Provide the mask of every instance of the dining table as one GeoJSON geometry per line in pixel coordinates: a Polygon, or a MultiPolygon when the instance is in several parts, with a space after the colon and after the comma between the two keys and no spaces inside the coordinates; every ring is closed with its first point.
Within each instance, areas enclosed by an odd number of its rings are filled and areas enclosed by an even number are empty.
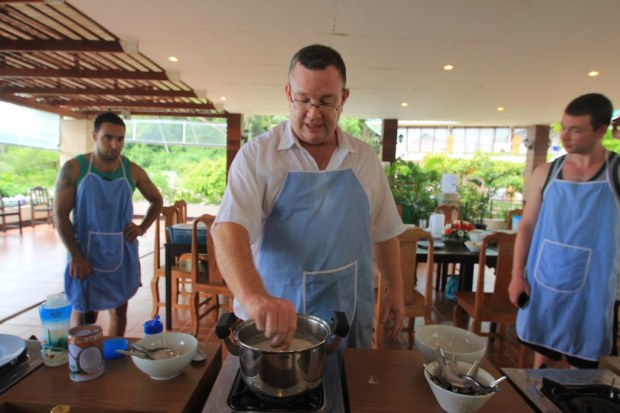
{"type": "MultiPolygon", "coordinates": [[[[451,263],[460,264],[459,291],[472,291],[473,287],[474,265],[479,262],[479,251],[470,250],[467,246],[462,243],[443,242],[437,239],[435,248],[433,249],[434,261],[438,265],[438,277],[436,285],[436,290],[444,290],[447,277],[448,265],[451,263]]],[[[491,267],[496,266],[497,250],[490,246],[487,250],[486,263],[491,267]]],[[[418,246],[417,251],[417,258],[418,262],[426,262],[428,253],[428,249],[418,246]]]]}

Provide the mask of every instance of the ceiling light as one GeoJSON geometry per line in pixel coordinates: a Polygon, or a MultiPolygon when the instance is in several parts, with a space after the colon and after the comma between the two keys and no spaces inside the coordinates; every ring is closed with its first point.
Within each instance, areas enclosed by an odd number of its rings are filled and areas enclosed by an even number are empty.
{"type": "Polygon", "coordinates": [[[399,105],[402,107],[408,107],[408,103],[407,102],[403,102],[399,105]]]}
{"type": "Polygon", "coordinates": [[[445,71],[449,71],[454,70],[455,66],[451,64],[447,64],[443,66],[443,68],[445,71]]]}
{"type": "Polygon", "coordinates": [[[502,112],[506,109],[504,107],[500,106],[498,108],[497,106],[497,110],[498,112],[502,112]]]}
{"type": "Polygon", "coordinates": [[[589,78],[590,77],[595,77],[600,75],[600,72],[595,70],[593,70],[588,73],[589,78]]]}
{"type": "Polygon", "coordinates": [[[178,62],[179,59],[175,56],[171,56],[167,58],[169,59],[168,60],[171,62],[176,62],[174,63],[178,62]]]}
{"type": "Polygon", "coordinates": [[[225,96],[221,96],[220,99],[222,101],[226,101],[227,98],[225,96]]]}

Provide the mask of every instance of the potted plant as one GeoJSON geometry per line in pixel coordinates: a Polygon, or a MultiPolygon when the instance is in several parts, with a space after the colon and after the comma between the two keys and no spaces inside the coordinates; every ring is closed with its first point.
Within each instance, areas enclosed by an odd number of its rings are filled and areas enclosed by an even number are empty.
{"type": "Polygon", "coordinates": [[[485,188],[481,180],[473,178],[461,185],[459,190],[461,215],[465,219],[473,223],[477,229],[486,229],[486,225],[484,223],[485,218],[490,217],[491,205],[491,195],[489,189],[485,188]]]}
{"type": "Polygon", "coordinates": [[[413,162],[398,159],[386,167],[386,172],[391,189],[396,203],[402,206],[403,210],[403,222],[405,223],[418,225],[420,219],[427,220],[437,205],[437,194],[439,190],[440,181],[440,177],[438,173],[434,171],[426,171],[420,166],[413,162]]]}

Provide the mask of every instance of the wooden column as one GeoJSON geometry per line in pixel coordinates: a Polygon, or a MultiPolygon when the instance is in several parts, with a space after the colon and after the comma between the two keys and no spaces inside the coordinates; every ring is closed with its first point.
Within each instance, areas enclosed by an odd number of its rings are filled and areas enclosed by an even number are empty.
{"type": "Polygon", "coordinates": [[[383,119],[382,138],[382,161],[391,163],[395,161],[396,153],[397,134],[398,126],[398,119],[383,119]]]}
{"type": "Polygon", "coordinates": [[[226,147],[227,151],[227,156],[226,173],[227,175],[233,160],[239,150],[241,145],[242,129],[242,114],[229,114],[227,117],[227,143],[226,147]]]}
{"type": "Polygon", "coordinates": [[[546,162],[549,145],[549,135],[550,129],[549,125],[534,125],[527,128],[527,147],[526,162],[524,172],[524,200],[526,196],[531,175],[537,166],[546,162]]]}

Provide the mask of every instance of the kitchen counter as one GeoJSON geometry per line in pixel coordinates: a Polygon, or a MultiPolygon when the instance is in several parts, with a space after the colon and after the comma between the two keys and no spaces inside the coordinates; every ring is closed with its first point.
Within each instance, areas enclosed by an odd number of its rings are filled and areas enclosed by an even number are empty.
{"type": "Polygon", "coordinates": [[[185,367],[180,375],[172,379],[160,381],[152,379],[136,368],[129,356],[105,361],[105,372],[100,378],[83,382],[75,382],[70,379],[68,365],[53,367],[42,366],[0,395],[0,413],[18,412],[23,413],[49,413],[51,408],[60,404],[71,405],[71,413],[106,413],[135,412],[188,413],[200,411],[205,402],[221,366],[221,345],[217,343],[200,343],[201,348],[207,353],[207,362],[191,363],[185,367]]]}
{"type": "Polygon", "coordinates": [[[617,375],[620,376],[620,357],[616,356],[605,356],[600,358],[599,364],[599,368],[602,369],[607,369],[611,371],[617,375]]]}
{"type": "MultiPolygon", "coordinates": [[[[416,350],[384,350],[362,349],[345,349],[343,354],[348,394],[348,401],[351,413],[402,412],[422,413],[443,412],[436,400],[424,376],[422,363],[426,363],[425,358],[416,350]]],[[[502,391],[493,396],[478,412],[489,412],[517,413],[532,412],[531,408],[509,383],[504,382],[500,386],[502,391]]],[[[481,363],[481,367],[495,377],[501,376],[500,372],[492,366],[488,360],[484,359],[481,363]]]]}

